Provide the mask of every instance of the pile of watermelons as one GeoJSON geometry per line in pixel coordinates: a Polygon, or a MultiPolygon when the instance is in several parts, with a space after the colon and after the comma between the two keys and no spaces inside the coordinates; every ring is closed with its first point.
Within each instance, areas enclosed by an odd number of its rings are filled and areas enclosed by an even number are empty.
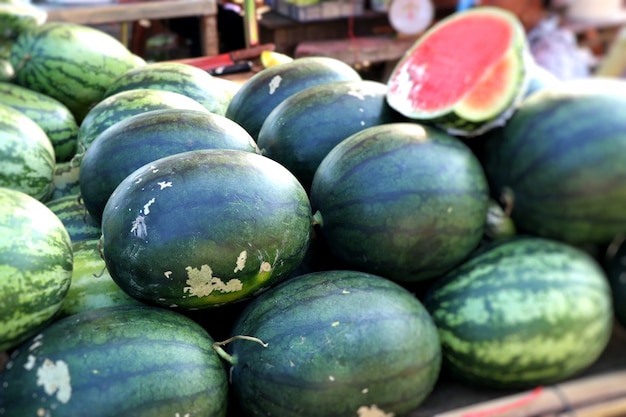
{"type": "Polygon", "coordinates": [[[239,86],[181,62],[146,63],[110,36],[92,27],[46,21],[18,3],[0,4],[0,32],[5,79],[0,82],[0,350],[7,357],[0,375],[0,416],[263,416],[372,417],[411,415],[434,390],[439,379],[450,378],[480,387],[522,389],[552,384],[580,374],[596,362],[606,348],[614,327],[626,325],[626,288],[623,283],[626,223],[626,82],[614,78],[558,81],[532,62],[518,18],[499,9],[478,7],[446,17],[420,36],[385,82],[367,80],[345,63],[325,57],[302,58],[264,68],[239,86]]]}

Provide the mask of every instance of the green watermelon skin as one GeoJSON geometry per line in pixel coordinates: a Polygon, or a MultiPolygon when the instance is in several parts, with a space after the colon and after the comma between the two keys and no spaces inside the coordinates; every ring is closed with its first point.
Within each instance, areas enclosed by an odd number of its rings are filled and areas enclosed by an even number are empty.
{"type": "Polygon", "coordinates": [[[76,151],[77,145],[78,124],[69,109],[61,102],[45,94],[8,82],[0,82],[0,103],[10,106],[23,113],[37,123],[44,131],[52,143],[55,153],[55,162],[62,162],[69,161],[76,151]]]}
{"type": "Polygon", "coordinates": [[[224,367],[212,347],[213,339],[201,326],[185,316],[168,310],[144,306],[121,306],[101,308],[73,315],[56,321],[15,350],[0,378],[3,394],[0,398],[0,407],[6,417],[45,415],[72,416],[87,415],[95,417],[122,416],[153,417],[192,416],[225,417],[228,383],[224,367]]]}
{"type": "Polygon", "coordinates": [[[62,222],[68,232],[73,243],[84,240],[99,239],[101,235],[100,221],[92,216],[87,210],[82,199],[77,195],[69,195],[47,201],[45,204],[62,222]]]}
{"type": "Polygon", "coordinates": [[[73,260],[73,268],[71,284],[57,317],[59,318],[99,308],[124,305],[142,305],[144,304],[130,296],[115,283],[107,270],[101,253],[100,240],[96,238],[72,242],[73,260]]]}
{"type": "Polygon", "coordinates": [[[389,123],[364,129],[345,139],[333,148],[321,162],[315,174],[310,192],[312,208],[321,233],[333,254],[353,267],[397,281],[412,283],[438,277],[457,265],[477,247],[483,237],[489,201],[489,191],[485,174],[478,159],[464,143],[442,131],[415,123],[389,123]]]}
{"type": "Polygon", "coordinates": [[[353,68],[342,61],[328,57],[302,57],[287,63],[263,69],[248,79],[233,96],[226,110],[225,115],[245,128],[256,141],[258,139],[258,135],[264,121],[269,114],[278,104],[291,95],[308,87],[334,81],[357,81],[362,79],[359,73],[353,68]]]}
{"type": "Polygon", "coordinates": [[[613,326],[611,293],[605,274],[595,259],[579,249],[561,242],[533,236],[521,235],[486,246],[457,268],[431,285],[424,298],[424,304],[432,316],[439,330],[443,355],[443,369],[455,378],[475,385],[499,388],[528,388],[556,383],[583,371],[597,360],[609,342],[613,326]]]}
{"type": "Polygon", "coordinates": [[[607,251],[605,263],[604,265],[608,281],[610,285],[613,303],[614,315],[616,321],[622,328],[626,328],[626,244],[623,235],[615,239],[609,247],[607,251]]]}
{"type": "Polygon", "coordinates": [[[70,195],[78,197],[80,193],[79,179],[80,161],[80,157],[75,157],[69,161],[63,162],[57,162],[55,165],[53,179],[53,184],[54,188],[49,200],[52,200],[70,195]]]}
{"type": "Polygon", "coordinates": [[[32,30],[46,21],[47,17],[47,12],[27,2],[0,2],[0,40],[6,39],[10,40],[14,40],[23,32],[32,30]]]}
{"type": "Polygon", "coordinates": [[[175,92],[189,97],[201,103],[206,109],[215,114],[224,115],[231,98],[231,96],[224,86],[206,71],[188,64],[173,62],[152,62],[129,71],[118,78],[105,92],[104,98],[122,91],[141,88],[156,89],[175,92]]]}
{"type": "Polygon", "coordinates": [[[225,347],[235,362],[231,369],[231,385],[234,396],[246,415],[275,415],[284,417],[333,416],[337,417],[363,415],[404,415],[416,408],[431,392],[440,370],[440,343],[432,320],[418,299],[403,287],[379,276],[348,270],[333,270],[302,275],[289,279],[252,300],[238,317],[231,336],[246,335],[255,337],[266,343],[265,347],[251,340],[235,339],[225,347]]]}
{"type": "Polygon", "coordinates": [[[9,350],[28,338],[42,327],[48,324],[59,310],[70,285],[73,266],[73,256],[70,237],[61,221],[41,202],[22,192],[6,188],[0,187],[0,266],[0,351],[9,350]]]}
{"type": "Polygon", "coordinates": [[[106,90],[114,80],[137,65],[132,53],[118,40],[105,32],[93,27],[65,22],[47,22],[32,30],[22,33],[13,44],[10,60],[16,71],[15,83],[50,96],[60,101],[70,109],[79,125],[92,105],[101,100],[106,90]]]}
{"type": "Polygon", "coordinates": [[[196,149],[237,149],[248,152],[260,153],[258,146],[244,128],[224,116],[204,111],[187,109],[169,108],[140,113],[121,120],[103,131],[91,144],[81,159],[79,178],[81,196],[89,213],[100,222],[104,207],[109,197],[124,178],[143,165],[163,157],[196,149]]]}
{"type": "Polygon", "coordinates": [[[105,98],[92,107],[85,117],[79,128],[78,135],[79,152],[81,157],[95,139],[110,126],[128,117],[153,110],[172,108],[179,109],[185,109],[209,112],[204,106],[193,99],[182,94],[169,91],[153,89],[135,89],[123,91],[105,98]]]}
{"type": "Polygon", "coordinates": [[[286,278],[301,263],[309,244],[311,225],[311,208],[306,192],[294,176],[277,162],[256,153],[229,149],[198,149],[158,159],[136,170],[121,182],[110,197],[104,209],[102,219],[103,255],[110,274],[120,287],[132,296],[144,302],[182,310],[209,308],[247,299],[286,278]]]}
{"type": "Polygon", "coordinates": [[[371,126],[399,121],[403,118],[387,104],[386,97],[387,88],[384,83],[368,80],[340,81],[316,85],[294,94],[284,100],[268,115],[259,132],[257,143],[265,155],[283,164],[309,189],[316,169],[321,161],[334,146],[352,134],[371,126]]]}
{"type": "Polygon", "coordinates": [[[626,168],[621,156],[626,149],[626,83],[619,80],[597,79],[563,81],[545,88],[528,97],[505,126],[487,137],[484,153],[484,165],[495,199],[499,201],[510,200],[511,217],[520,232],[546,237],[577,245],[590,244],[607,244],[618,234],[626,231],[626,213],[623,209],[626,204],[626,168]]]}
{"type": "Polygon", "coordinates": [[[54,149],[51,142],[42,128],[25,114],[8,105],[0,104],[0,186],[17,190],[25,193],[43,202],[49,199],[54,189],[53,181],[54,177],[55,159],[54,149]]]}

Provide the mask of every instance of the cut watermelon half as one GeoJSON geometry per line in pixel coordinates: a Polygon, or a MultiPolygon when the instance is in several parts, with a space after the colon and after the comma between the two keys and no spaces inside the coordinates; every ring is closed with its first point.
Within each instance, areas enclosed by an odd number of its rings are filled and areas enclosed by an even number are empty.
{"type": "Polygon", "coordinates": [[[389,76],[387,100],[390,106],[406,117],[420,121],[433,122],[453,134],[469,136],[483,133],[493,127],[504,124],[524,95],[529,78],[527,69],[530,54],[523,26],[516,15],[500,8],[483,6],[452,14],[433,26],[421,36],[399,61],[389,76]]]}

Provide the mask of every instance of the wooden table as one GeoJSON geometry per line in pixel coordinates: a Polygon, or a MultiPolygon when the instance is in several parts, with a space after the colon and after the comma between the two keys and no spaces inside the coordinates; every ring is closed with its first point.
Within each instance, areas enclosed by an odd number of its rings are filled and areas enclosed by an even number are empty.
{"type": "Polygon", "coordinates": [[[128,38],[127,23],[145,19],[167,19],[181,17],[196,16],[200,17],[200,23],[202,54],[206,56],[217,55],[219,51],[219,43],[217,27],[217,0],[156,0],[140,1],[134,0],[130,1],[71,4],[44,3],[36,3],[36,5],[48,13],[48,21],[60,21],[88,25],[93,25],[111,23],[123,23],[122,40],[128,46],[128,38]]]}

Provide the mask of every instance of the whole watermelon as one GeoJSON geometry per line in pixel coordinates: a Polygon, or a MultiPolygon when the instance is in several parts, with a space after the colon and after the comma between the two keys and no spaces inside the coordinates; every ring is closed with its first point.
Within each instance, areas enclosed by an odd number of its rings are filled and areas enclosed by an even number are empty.
{"type": "Polygon", "coordinates": [[[519,231],[576,244],[608,244],[616,235],[626,231],[626,165],[623,160],[626,149],[626,80],[594,78],[593,79],[567,80],[552,84],[534,93],[521,103],[514,115],[502,129],[494,130],[487,137],[484,153],[484,165],[494,198],[505,205],[519,231]]]}
{"type": "Polygon", "coordinates": [[[20,191],[0,187],[0,352],[14,347],[49,323],[61,307],[70,285],[73,268],[73,254],[70,237],[61,220],[48,208],[38,200],[20,191]]]}
{"type": "Polygon", "coordinates": [[[105,32],[93,27],[66,22],[48,22],[20,34],[13,45],[10,60],[16,72],[14,80],[17,84],[48,95],[58,100],[68,107],[75,117],[79,124],[91,106],[102,99],[105,92],[115,79],[138,65],[132,53],[117,39],[105,32]]]}
{"type": "Polygon", "coordinates": [[[443,131],[415,123],[388,123],[364,129],[343,140],[328,153],[315,172],[310,192],[312,208],[320,231],[334,255],[358,269],[403,282],[415,282],[437,277],[458,264],[480,243],[484,233],[489,200],[489,192],[484,171],[478,159],[464,143],[443,131]]]}

